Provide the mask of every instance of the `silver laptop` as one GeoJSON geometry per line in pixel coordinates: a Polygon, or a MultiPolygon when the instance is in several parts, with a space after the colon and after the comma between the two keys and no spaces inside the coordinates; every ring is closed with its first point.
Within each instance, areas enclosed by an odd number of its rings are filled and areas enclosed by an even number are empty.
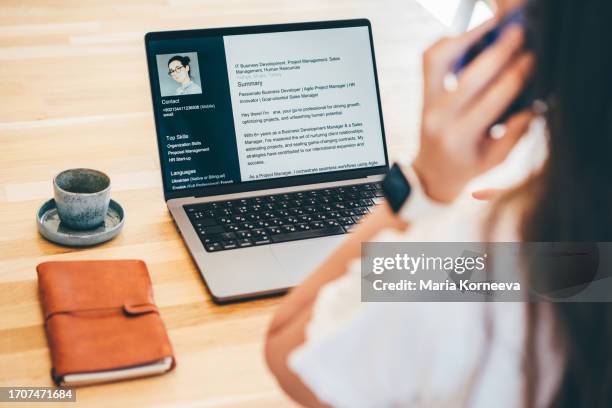
{"type": "Polygon", "coordinates": [[[362,19],[290,24],[147,33],[145,40],[165,201],[214,300],[220,302],[280,293],[298,284],[342,241],[343,237],[381,198],[380,181],[388,168],[388,164],[370,21],[362,19]]]}

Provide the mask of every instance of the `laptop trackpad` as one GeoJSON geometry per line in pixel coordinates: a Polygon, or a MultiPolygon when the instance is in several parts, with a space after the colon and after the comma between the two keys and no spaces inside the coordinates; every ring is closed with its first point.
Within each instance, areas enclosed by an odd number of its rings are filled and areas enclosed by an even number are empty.
{"type": "Polygon", "coordinates": [[[339,244],[346,237],[343,235],[337,235],[328,237],[314,239],[310,239],[279,244],[271,245],[272,252],[281,265],[283,272],[292,277],[293,285],[298,284],[320,264],[339,244]]]}

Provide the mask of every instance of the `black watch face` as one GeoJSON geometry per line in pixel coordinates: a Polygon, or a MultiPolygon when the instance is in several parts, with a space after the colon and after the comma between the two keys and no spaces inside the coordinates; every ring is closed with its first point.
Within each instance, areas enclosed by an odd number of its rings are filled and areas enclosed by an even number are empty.
{"type": "Polygon", "coordinates": [[[410,194],[411,190],[410,185],[398,165],[394,164],[383,181],[382,186],[386,198],[394,212],[398,212],[410,194]]]}

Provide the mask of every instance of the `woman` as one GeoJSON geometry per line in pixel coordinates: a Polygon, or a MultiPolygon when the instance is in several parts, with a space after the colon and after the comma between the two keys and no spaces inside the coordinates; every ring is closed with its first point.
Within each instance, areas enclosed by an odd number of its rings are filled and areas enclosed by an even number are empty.
{"type": "Polygon", "coordinates": [[[192,80],[189,63],[191,59],[187,56],[183,56],[175,55],[168,61],[169,75],[180,84],[176,91],[176,95],[201,94],[202,90],[200,86],[192,80]]]}
{"type": "MultiPolygon", "coordinates": [[[[411,219],[393,213],[387,204],[381,205],[315,272],[285,298],[271,324],[266,343],[266,361],[282,387],[295,400],[307,406],[346,406],[603,407],[612,404],[612,306],[608,303],[361,303],[359,258],[361,241],[600,241],[612,241],[612,193],[609,188],[612,171],[612,49],[608,42],[611,36],[612,5],[604,0],[535,0],[529,4],[529,14],[534,27],[534,54],[523,51],[524,32],[516,26],[505,31],[501,39],[475,59],[459,76],[455,89],[445,90],[444,79],[458,57],[496,23],[492,21],[459,37],[438,42],[424,54],[424,103],[421,134],[421,149],[411,168],[404,169],[417,192],[421,190],[429,212],[411,219]],[[540,168],[519,186],[490,203],[488,210],[467,208],[454,202],[468,182],[503,161],[527,129],[534,115],[529,109],[508,118],[502,138],[491,138],[489,130],[530,79],[549,108],[544,114],[548,139],[548,156],[540,168]]],[[[527,269],[521,272],[533,277],[539,271],[527,269]]]]}

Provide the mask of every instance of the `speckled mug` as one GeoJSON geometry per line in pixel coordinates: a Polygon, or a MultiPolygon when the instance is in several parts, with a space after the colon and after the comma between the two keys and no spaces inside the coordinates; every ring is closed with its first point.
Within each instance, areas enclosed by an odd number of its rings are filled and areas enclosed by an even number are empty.
{"type": "Polygon", "coordinates": [[[53,180],[55,202],[61,222],[70,228],[78,230],[87,230],[96,228],[103,224],[109,206],[110,196],[110,179],[105,173],[90,169],[79,168],[62,171],[53,180]]]}

